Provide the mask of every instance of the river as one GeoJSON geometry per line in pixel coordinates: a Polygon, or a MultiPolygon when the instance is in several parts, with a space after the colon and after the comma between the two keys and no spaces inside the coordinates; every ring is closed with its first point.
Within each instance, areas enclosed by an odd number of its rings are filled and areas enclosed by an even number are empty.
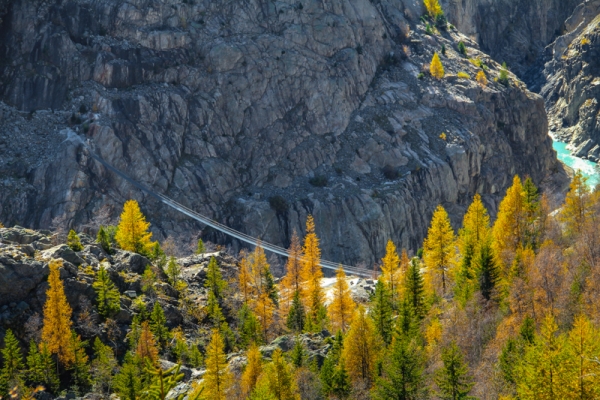
{"type": "Polygon", "coordinates": [[[576,170],[581,170],[583,175],[588,178],[587,183],[590,187],[595,188],[600,182],[600,176],[597,164],[588,160],[573,156],[569,150],[567,150],[567,144],[559,141],[553,141],[553,147],[557,152],[558,159],[568,166],[576,170]]]}

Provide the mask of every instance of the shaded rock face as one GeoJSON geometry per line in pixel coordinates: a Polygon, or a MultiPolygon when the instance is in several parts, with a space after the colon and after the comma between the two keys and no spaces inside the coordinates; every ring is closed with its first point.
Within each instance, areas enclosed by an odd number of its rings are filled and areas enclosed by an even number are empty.
{"type": "MultiPolygon", "coordinates": [[[[114,221],[126,199],[137,198],[159,238],[199,229],[194,223],[137,191],[92,160],[80,142],[85,139],[105,160],[143,183],[204,214],[264,240],[286,246],[294,229],[302,234],[307,214],[314,214],[325,258],[346,263],[375,263],[383,254],[387,238],[414,251],[420,246],[435,206],[444,204],[457,224],[475,192],[481,193],[493,213],[514,173],[531,175],[538,184],[559,168],[549,139],[543,101],[514,79],[508,88],[493,82],[499,67],[471,41],[454,30],[428,37],[418,19],[423,12],[420,1],[382,1],[375,4],[367,0],[249,2],[201,1],[54,1],[15,1],[2,28],[1,44],[9,59],[3,66],[0,91],[7,105],[1,105],[0,164],[0,220],[43,228],[65,214],[69,226],[80,226],[92,220],[104,204],[112,205],[114,221]],[[459,39],[468,43],[470,57],[479,57],[490,67],[488,88],[454,76],[461,70],[474,76],[478,70],[455,51],[459,39]],[[443,44],[448,52],[442,58],[448,76],[445,80],[419,79],[419,73],[443,44]]],[[[206,230],[207,239],[223,242],[228,239],[206,230]]]]}
{"type": "Polygon", "coordinates": [[[549,116],[551,133],[560,140],[569,143],[568,147],[577,156],[590,159],[595,162],[600,161],[600,104],[600,44],[600,1],[589,1],[577,9],[567,22],[568,31],[556,40],[552,47],[552,58],[546,65],[544,72],[547,81],[541,93],[544,97],[549,116]]]}
{"type": "Polygon", "coordinates": [[[542,55],[546,46],[563,33],[565,21],[583,0],[442,0],[442,4],[447,12],[448,18],[460,31],[476,40],[480,45],[482,50],[501,63],[505,61],[518,76],[523,77],[542,55]]]}

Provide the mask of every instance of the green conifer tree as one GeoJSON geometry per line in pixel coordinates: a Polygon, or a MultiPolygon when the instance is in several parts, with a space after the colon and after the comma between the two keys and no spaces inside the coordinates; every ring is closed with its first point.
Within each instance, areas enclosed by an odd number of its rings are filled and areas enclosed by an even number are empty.
{"type": "Polygon", "coordinates": [[[80,336],[75,333],[75,331],[71,331],[70,349],[73,355],[73,360],[69,367],[72,372],[72,376],[75,386],[84,393],[90,386],[91,382],[90,368],[88,361],[89,359],[85,351],[85,347],[87,346],[87,342],[81,340],[80,336]]]}
{"type": "Polygon", "coordinates": [[[94,390],[99,393],[109,394],[111,390],[113,377],[118,365],[112,350],[109,346],[103,344],[97,336],[94,341],[94,359],[92,362],[92,373],[94,390]]]}
{"type": "Polygon", "coordinates": [[[252,343],[260,344],[262,340],[261,326],[257,318],[247,304],[243,304],[238,313],[238,330],[240,339],[240,343],[243,348],[247,348],[252,343]]]}
{"type": "Polygon", "coordinates": [[[45,387],[46,391],[55,394],[59,387],[59,379],[56,370],[56,364],[53,359],[52,355],[49,351],[45,343],[40,343],[40,351],[33,340],[31,340],[29,352],[27,358],[27,370],[26,372],[27,380],[32,386],[41,385],[45,387]]]}
{"type": "Polygon", "coordinates": [[[426,313],[424,280],[420,270],[419,259],[413,258],[410,263],[406,276],[404,286],[405,284],[405,298],[411,305],[415,315],[418,319],[422,319],[426,313]]]}
{"type": "Polygon", "coordinates": [[[84,249],[82,245],[79,237],[75,231],[74,230],[70,230],[67,239],[67,245],[74,251],[78,252],[84,249]]]}
{"type": "Polygon", "coordinates": [[[95,281],[92,285],[97,294],[97,305],[99,314],[106,318],[114,316],[120,309],[120,293],[110,278],[104,266],[100,266],[95,281]]]}
{"type": "Polygon", "coordinates": [[[271,300],[276,307],[279,305],[279,296],[277,288],[274,277],[271,272],[269,265],[266,265],[263,270],[263,278],[265,286],[265,290],[271,300]]]}
{"type": "Polygon", "coordinates": [[[375,400],[386,400],[390,399],[405,400],[424,398],[426,393],[424,381],[424,366],[425,358],[421,349],[418,345],[416,340],[398,334],[392,345],[390,353],[384,360],[382,376],[377,378],[373,395],[375,400]]]}
{"type": "Polygon", "coordinates": [[[149,386],[142,394],[142,399],[147,400],[165,400],[169,391],[171,391],[184,376],[184,374],[180,372],[181,365],[178,364],[165,371],[160,368],[156,368],[149,360],[146,360],[146,373],[149,377],[149,386]]]}
{"type": "Polygon", "coordinates": [[[435,381],[440,390],[438,395],[441,399],[448,400],[470,399],[468,395],[474,384],[472,377],[469,374],[468,365],[465,363],[463,354],[456,344],[453,342],[442,350],[442,356],[443,366],[440,370],[436,371],[435,377],[435,381]]]}
{"type": "Polygon", "coordinates": [[[303,332],[306,315],[305,311],[304,306],[301,301],[299,292],[295,291],[291,306],[287,318],[286,325],[292,332],[299,333],[303,332]]]}
{"type": "Polygon", "coordinates": [[[198,241],[196,250],[196,254],[204,254],[206,250],[205,247],[204,243],[201,238],[198,241]]]}
{"type": "Polygon", "coordinates": [[[491,243],[491,237],[487,241],[482,244],[478,252],[475,262],[479,277],[479,286],[482,296],[489,301],[492,297],[496,284],[499,279],[499,270],[496,264],[491,243]]]}
{"type": "Polygon", "coordinates": [[[298,336],[296,336],[294,346],[291,352],[291,360],[294,367],[299,368],[303,366],[305,359],[306,356],[304,346],[298,336]]]}
{"type": "Polygon", "coordinates": [[[178,283],[181,278],[181,268],[176,261],[175,257],[170,257],[166,267],[165,272],[168,278],[169,282],[174,288],[178,288],[178,283]]]}
{"type": "Polygon", "coordinates": [[[345,363],[343,359],[341,359],[338,366],[336,367],[332,378],[332,382],[331,393],[338,399],[345,399],[349,398],[352,391],[352,386],[350,377],[346,368],[345,363]]]}
{"type": "Polygon", "coordinates": [[[142,384],[140,371],[136,361],[131,353],[127,353],[122,366],[118,373],[115,375],[113,384],[115,392],[118,394],[121,399],[128,400],[135,400],[139,399],[142,389],[142,384]]]}
{"type": "Polygon", "coordinates": [[[386,286],[380,278],[376,285],[374,294],[371,303],[371,308],[370,315],[374,322],[378,333],[386,345],[390,345],[393,333],[393,312],[390,294],[386,286]]]}
{"type": "Polygon", "coordinates": [[[21,378],[21,372],[24,366],[23,363],[23,358],[20,346],[18,341],[10,329],[7,329],[4,341],[4,347],[2,350],[3,366],[0,375],[0,392],[5,395],[8,394],[9,389],[20,384],[21,378]]]}
{"type": "Polygon", "coordinates": [[[221,271],[215,258],[211,257],[210,261],[207,268],[207,274],[205,282],[205,287],[211,290],[219,302],[222,300],[224,293],[227,287],[227,283],[222,277],[221,271]]]}
{"type": "Polygon", "coordinates": [[[98,232],[96,240],[107,254],[112,254],[113,250],[111,244],[111,240],[108,231],[103,227],[105,226],[100,226],[100,228],[98,232]]]}
{"type": "Polygon", "coordinates": [[[166,325],[166,318],[163,310],[158,301],[157,300],[154,304],[153,310],[150,317],[150,329],[158,343],[162,347],[166,346],[167,342],[170,337],[170,333],[166,325]]]}

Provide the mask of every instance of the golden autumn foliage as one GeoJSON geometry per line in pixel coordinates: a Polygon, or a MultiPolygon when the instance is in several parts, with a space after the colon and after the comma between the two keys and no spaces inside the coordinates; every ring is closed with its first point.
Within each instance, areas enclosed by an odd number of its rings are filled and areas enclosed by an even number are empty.
{"type": "Polygon", "coordinates": [[[439,0],[424,0],[424,4],[427,11],[430,17],[434,18],[439,15],[443,13],[443,11],[439,2],[439,0]]]}
{"type": "Polygon", "coordinates": [[[430,72],[433,77],[437,79],[442,79],[445,75],[445,71],[439,56],[437,52],[435,52],[433,56],[432,60],[430,64],[430,72]]]}
{"type": "Polygon", "coordinates": [[[587,178],[582,175],[581,171],[577,171],[570,185],[570,189],[566,197],[564,206],[560,214],[560,220],[565,224],[568,235],[574,235],[582,232],[584,225],[591,217],[593,201],[591,191],[587,184],[587,178]]]}
{"type": "Polygon", "coordinates": [[[151,365],[156,365],[158,361],[158,349],[157,344],[148,322],[144,321],[141,326],[140,336],[139,337],[136,348],[136,354],[142,361],[147,359],[153,364],[151,365]]]}
{"type": "Polygon", "coordinates": [[[297,392],[297,385],[294,378],[293,369],[290,365],[284,358],[280,349],[276,349],[273,353],[271,362],[265,365],[263,369],[263,373],[260,377],[257,386],[261,386],[264,385],[268,387],[268,391],[271,396],[270,398],[281,400],[300,400],[300,397],[297,392]]]}
{"type": "Polygon", "coordinates": [[[150,253],[152,244],[151,240],[152,233],[148,231],[150,224],[142,213],[136,200],[129,200],[124,204],[124,208],[120,218],[118,229],[115,238],[120,247],[124,250],[140,253],[150,253]]]}
{"type": "Polygon", "coordinates": [[[364,306],[359,306],[354,315],[353,320],[345,339],[342,357],[345,361],[346,368],[353,382],[363,382],[370,386],[374,378],[376,364],[382,345],[372,319],[367,316],[364,306]]]}
{"type": "Polygon", "coordinates": [[[202,390],[202,398],[214,400],[223,400],[227,399],[227,394],[233,383],[233,376],[229,369],[224,348],[223,338],[217,329],[214,329],[211,340],[206,349],[206,359],[205,357],[206,370],[200,390],[202,390]]]}
{"type": "Polygon", "coordinates": [[[248,259],[246,257],[242,257],[239,264],[238,282],[240,293],[242,297],[244,304],[247,304],[250,300],[252,295],[251,280],[250,274],[249,270],[250,270],[248,259]]]}
{"type": "Polygon", "coordinates": [[[524,237],[525,225],[525,193],[520,178],[516,175],[513,180],[513,184],[507,191],[506,195],[499,205],[497,218],[492,230],[493,240],[493,248],[497,259],[497,263],[500,267],[505,277],[507,273],[507,269],[511,264],[517,249],[521,246],[524,237]]]}
{"type": "Polygon", "coordinates": [[[476,81],[482,86],[487,86],[488,82],[487,78],[484,71],[482,70],[481,70],[477,73],[476,77],[476,81]]]}
{"type": "MultiPolygon", "coordinates": [[[[400,259],[397,253],[396,247],[392,241],[388,240],[386,247],[386,253],[383,259],[381,268],[382,272],[382,279],[384,283],[388,287],[393,305],[395,305],[399,299],[401,283],[403,277],[400,263],[400,259]]],[[[406,266],[408,266],[408,262],[406,262],[406,266]]]]}
{"type": "Polygon", "coordinates": [[[253,342],[248,349],[246,354],[247,362],[241,378],[242,391],[246,397],[251,393],[255,386],[262,372],[263,368],[262,361],[262,357],[258,346],[253,342]]]}
{"type": "Polygon", "coordinates": [[[348,284],[346,280],[346,275],[341,265],[336,272],[336,281],[333,290],[333,297],[328,309],[329,316],[333,332],[340,330],[345,333],[352,320],[352,316],[355,310],[356,305],[351,296],[351,292],[348,284]]]}
{"type": "Polygon", "coordinates": [[[280,305],[280,314],[283,320],[286,319],[290,309],[294,295],[297,290],[301,299],[303,296],[303,280],[301,274],[302,265],[301,261],[302,253],[302,249],[299,238],[295,230],[293,233],[289,250],[289,256],[286,265],[286,274],[282,279],[280,283],[280,294],[281,298],[280,305]]]}
{"type": "Polygon", "coordinates": [[[70,345],[72,320],[71,322],[72,310],[66,299],[63,283],[60,277],[60,273],[59,268],[62,267],[62,261],[58,260],[52,260],[49,264],[49,274],[48,281],[49,287],[46,293],[46,301],[44,307],[44,316],[42,332],[42,340],[46,343],[48,351],[53,354],[57,354],[59,360],[65,365],[69,366],[74,360],[74,354],[70,345]]]}
{"type": "Polygon", "coordinates": [[[253,310],[261,326],[262,335],[264,340],[267,341],[270,339],[269,331],[270,333],[270,328],[273,322],[273,317],[275,309],[273,302],[269,297],[267,293],[263,293],[258,296],[256,301],[253,305],[253,310]]]}
{"type": "Polygon", "coordinates": [[[301,267],[301,273],[302,281],[305,282],[305,289],[303,299],[304,303],[312,317],[316,320],[317,314],[323,306],[324,300],[324,294],[321,285],[321,281],[323,274],[320,263],[321,252],[319,246],[319,240],[315,232],[315,225],[313,217],[309,215],[306,222],[306,234],[304,240],[304,245],[302,250],[301,267]]]}
{"type": "Polygon", "coordinates": [[[439,204],[434,213],[424,244],[424,261],[433,279],[434,286],[444,294],[449,283],[450,271],[454,265],[456,260],[456,244],[454,232],[451,226],[448,214],[442,206],[439,204]]]}

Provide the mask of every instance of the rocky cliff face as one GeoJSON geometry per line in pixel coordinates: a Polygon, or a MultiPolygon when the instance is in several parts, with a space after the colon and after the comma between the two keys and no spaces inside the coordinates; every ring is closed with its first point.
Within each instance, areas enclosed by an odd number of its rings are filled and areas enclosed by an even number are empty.
{"type": "Polygon", "coordinates": [[[600,120],[598,116],[600,109],[599,101],[600,94],[600,1],[596,0],[583,3],[566,22],[567,32],[556,40],[552,47],[552,58],[546,65],[544,73],[547,81],[542,90],[549,116],[551,132],[559,139],[568,143],[574,154],[596,162],[600,160],[600,120]]]}
{"type": "Polygon", "coordinates": [[[583,0],[447,0],[442,2],[450,20],[460,31],[476,40],[480,45],[482,50],[490,55],[497,61],[501,63],[506,61],[509,66],[518,76],[523,77],[542,55],[546,46],[563,33],[565,21],[583,0]]]}
{"type": "MultiPolygon", "coordinates": [[[[414,251],[419,246],[434,208],[442,202],[457,222],[476,191],[482,194],[492,213],[514,173],[531,175],[538,184],[554,173],[560,183],[562,178],[547,132],[547,121],[542,98],[527,91],[513,75],[509,88],[494,82],[499,67],[470,40],[454,30],[428,36],[418,18],[422,13],[419,1],[261,1],[138,0],[68,1],[16,0],[3,24],[0,40],[5,60],[1,67],[3,104],[0,134],[0,220],[35,227],[51,225],[57,217],[66,216],[65,225],[81,226],[94,218],[105,204],[112,205],[115,219],[124,200],[137,197],[159,236],[187,234],[198,226],[140,193],[94,162],[78,140],[87,140],[103,158],[143,183],[200,212],[267,241],[286,246],[293,230],[301,233],[306,215],[314,214],[325,258],[347,263],[374,262],[381,257],[388,238],[414,251]],[[479,69],[455,51],[459,39],[467,42],[469,57],[484,61],[490,83],[487,87],[455,76],[461,70],[474,77],[479,69]],[[447,77],[440,81],[418,74],[442,48],[447,77]]],[[[204,231],[213,240],[225,241],[216,234],[204,231]]]]}

